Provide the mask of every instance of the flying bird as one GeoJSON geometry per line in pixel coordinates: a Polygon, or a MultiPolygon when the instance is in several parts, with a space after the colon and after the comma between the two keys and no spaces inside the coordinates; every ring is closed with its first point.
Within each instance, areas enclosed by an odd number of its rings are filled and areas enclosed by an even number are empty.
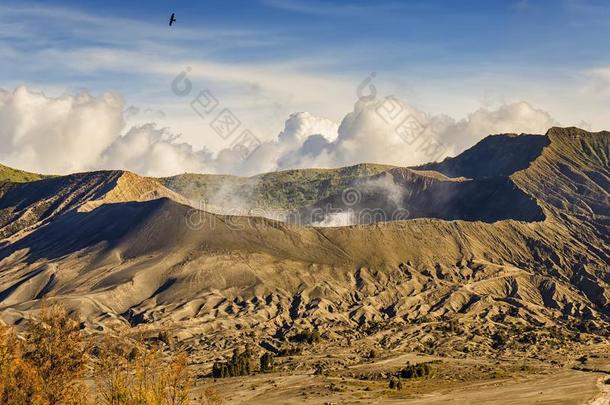
{"type": "Polygon", "coordinates": [[[172,26],[175,21],[176,23],[175,13],[172,13],[169,21],[169,26],[172,26]]]}

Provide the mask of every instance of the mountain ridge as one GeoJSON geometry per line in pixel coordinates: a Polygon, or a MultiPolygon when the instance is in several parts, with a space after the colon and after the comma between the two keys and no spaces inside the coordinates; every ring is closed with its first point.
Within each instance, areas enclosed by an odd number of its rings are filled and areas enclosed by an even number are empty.
{"type": "Polygon", "coordinates": [[[6,238],[33,226],[39,223],[44,223],[66,212],[73,210],[92,210],[105,203],[125,201],[143,201],[165,196],[172,198],[179,202],[188,204],[188,200],[172,191],[165,188],[155,181],[143,178],[127,171],[96,171],[42,179],[25,183],[5,183],[0,186],[0,238],[6,238]]]}
{"type": "MultiPolygon", "coordinates": [[[[339,227],[317,228],[258,217],[222,215],[201,211],[166,197],[139,202],[111,200],[85,211],[77,208],[107,193],[87,193],[68,208],[2,242],[0,249],[0,319],[16,324],[36,311],[42,298],[60,302],[83,315],[87,327],[102,329],[110,325],[150,332],[162,324],[191,345],[208,335],[206,349],[220,349],[251,334],[280,344],[283,338],[304,329],[324,329],[327,339],[340,341],[346,337],[371,340],[384,347],[403,350],[455,351],[484,354],[494,353],[494,338],[498,333],[515,334],[509,344],[533,354],[549,350],[544,340],[522,344],[518,336],[562,329],[566,334],[587,333],[606,340],[610,323],[610,260],[606,222],[607,191],[602,180],[608,177],[608,134],[595,135],[567,128],[548,131],[549,142],[529,165],[504,177],[533,199],[545,215],[535,222],[504,218],[490,223],[478,220],[422,218],[339,227]],[[458,323],[461,333],[446,332],[445,324],[458,323]]],[[[460,185],[474,181],[395,167],[393,174],[422,181],[421,191],[436,182],[460,185]]]]}
{"type": "Polygon", "coordinates": [[[0,182],[7,182],[20,183],[34,181],[53,176],[49,175],[43,175],[35,173],[32,173],[7,166],[0,164],[0,182]]]}

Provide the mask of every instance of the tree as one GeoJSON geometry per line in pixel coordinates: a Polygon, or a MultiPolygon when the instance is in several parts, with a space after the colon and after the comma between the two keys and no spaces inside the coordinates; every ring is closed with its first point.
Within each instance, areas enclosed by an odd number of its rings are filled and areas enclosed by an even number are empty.
{"type": "Polygon", "coordinates": [[[220,378],[250,375],[252,371],[252,350],[248,345],[244,351],[245,352],[240,352],[238,348],[235,348],[231,358],[228,362],[222,361],[215,362],[212,369],[212,376],[215,378],[220,378]]]}
{"type": "Polygon", "coordinates": [[[310,344],[319,343],[321,340],[321,336],[320,332],[317,329],[313,331],[306,330],[302,331],[294,336],[291,340],[296,342],[299,343],[306,343],[310,344]]]}
{"type": "MultiPolygon", "coordinates": [[[[112,405],[186,405],[190,403],[192,376],[188,369],[186,354],[165,354],[158,345],[148,347],[143,343],[124,340],[108,335],[94,350],[90,350],[92,340],[81,331],[79,321],[69,316],[66,310],[58,306],[44,307],[38,320],[30,322],[24,334],[25,340],[20,339],[12,329],[0,325],[0,404],[13,405],[71,405],[88,403],[89,397],[83,380],[90,365],[95,365],[95,384],[98,403],[112,405]],[[94,363],[90,354],[97,357],[94,363]]],[[[218,396],[212,398],[208,403],[217,403],[218,396]]]]}
{"type": "Polygon", "coordinates": [[[391,377],[389,381],[389,387],[390,389],[394,389],[401,390],[402,388],[402,382],[399,378],[395,377],[391,377]]]}
{"type": "Polygon", "coordinates": [[[192,377],[187,366],[187,357],[183,354],[165,356],[158,346],[148,347],[142,342],[130,343],[134,346],[125,348],[113,339],[107,338],[101,347],[96,371],[97,377],[96,381],[98,401],[104,404],[113,405],[129,405],[133,404],[152,405],[185,405],[190,403],[189,395],[192,384],[192,377]]]}
{"type": "Polygon", "coordinates": [[[260,371],[263,372],[268,372],[273,371],[274,367],[274,357],[271,353],[267,352],[261,356],[260,361],[260,371]]]}
{"type": "Polygon", "coordinates": [[[428,363],[413,364],[409,364],[398,373],[401,378],[407,379],[423,377],[430,375],[432,373],[432,369],[428,363]]]}
{"type": "Polygon", "coordinates": [[[0,325],[0,403],[8,405],[35,404],[45,404],[49,402],[43,401],[40,377],[34,368],[22,359],[23,349],[23,343],[16,335],[12,328],[5,327],[0,325]]]}
{"type": "Polygon", "coordinates": [[[82,404],[86,395],[87,389],[82,381],[88,360],[88,352],[90,348],[78,320],[70,316],[65,309],[56,305],[42,308],[39,321],[30,322],[26,331],[27,341],[24,356],[24,360],[35,369],[40,379],[41,384],[42,398],[50,404],[82,404]]]}

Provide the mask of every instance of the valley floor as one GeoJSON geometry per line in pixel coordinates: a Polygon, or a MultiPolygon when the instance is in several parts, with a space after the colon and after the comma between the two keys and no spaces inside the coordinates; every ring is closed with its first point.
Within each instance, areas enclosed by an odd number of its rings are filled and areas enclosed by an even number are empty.
{"type": "MultiPolygon", "coordinates": [[[[316,374],[314,370],[300,369],[242,377],[219,379],[202,379],[194,393],[212,389],[224,399],[224,403],[247,404],[349,404],[382,403],[437,404],[610,404],[610,352],[604,347],[593,350],[584,364],[574,361],[522,359],[445,358],[415,354],[396,354],[337,370],[316,374]],[[388,388],[388,379],[379,376],[393,371],[409,362],[418,363],[436,360],[432,377],[403,380],[403,387],[399,390],[388,388]]],[[[298,359],[292,358],[286,362],[293,365],[298,363],[298,359]]]]}

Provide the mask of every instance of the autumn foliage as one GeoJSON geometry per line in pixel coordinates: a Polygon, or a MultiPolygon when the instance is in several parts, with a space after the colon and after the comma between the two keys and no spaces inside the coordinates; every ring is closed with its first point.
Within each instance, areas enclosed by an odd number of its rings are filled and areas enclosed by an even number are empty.
{"type": "Polygon", "coordinates": [[[138,342],[130,347],[116,344],[113,340],[107,339],[102,346],[96,370],[97,399],[99,403],[111,405],[134,404],[183,405],[190,403],[189,395],[191,387],[191,377],[187,367],[186,356],[182,354],[166,359],[158,347],[147,348],[143,343],[138,342]]]}
{"type": "Polygon", "coordinates": [[[87,390],[82,381],[86,367],[88,350],[85,338],[80,329],[79,322],[69,316],[65,310],[56,306],[42,309],[39,322],[31,322],[27,327],[25,340],[18,338],[13,330],[0,326],[0,394],[3,404],[83,404],[87,399],[87,390]]]}
{"type": "MultiPolygon", "coordinates": [[[[191,394],[192,377],[187,366],[187,357],[182,354],[174,355],[163,352],[159,346],[108,335],[102,339],[89,336],[81,329],[79,321],[68,314],[66,310],[58,306],[51,306],[41,310],[39,318],[29,323],[19,337],[12,328],[0,326],[0,403],[10,405],[30,404],[34,405],[77,404],[138,405],[186,405],[194,402],[191,394]]],[[[204,391],[195,403],[222,403],[220,397],[214,392],[204,391]]]]}

